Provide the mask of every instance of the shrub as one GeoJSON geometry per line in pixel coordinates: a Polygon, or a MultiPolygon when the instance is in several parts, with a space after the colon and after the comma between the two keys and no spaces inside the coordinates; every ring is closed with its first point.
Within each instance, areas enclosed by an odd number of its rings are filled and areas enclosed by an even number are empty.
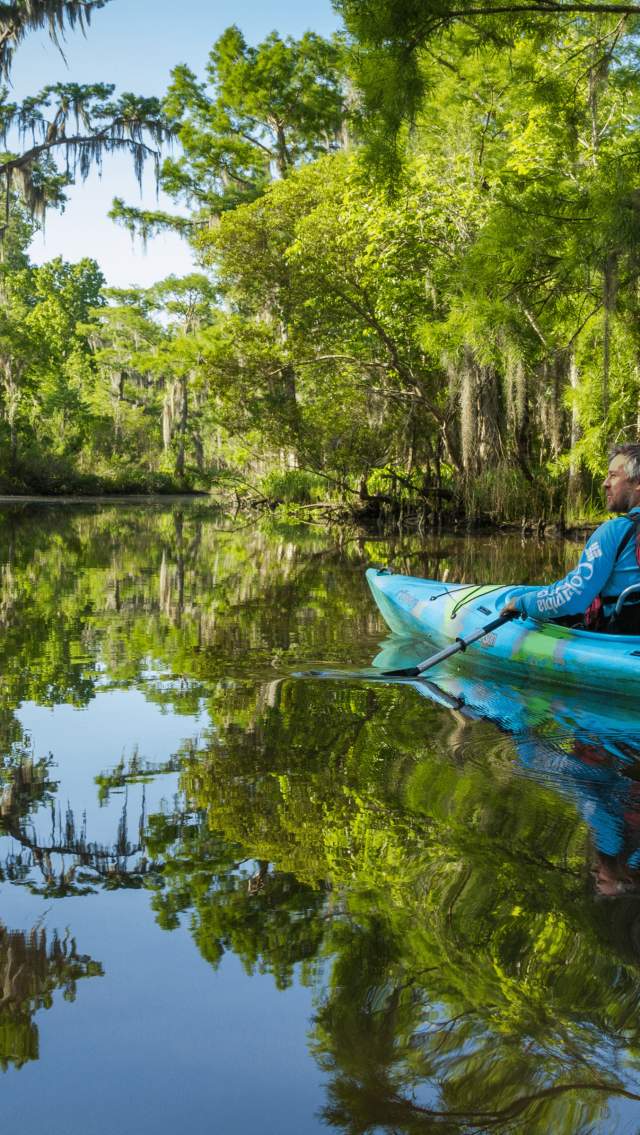
{"type": "Polygon", "coordinates": [[[465,514],[470,517],[516,522],[524,516],[528,518],[550,517],[554,510],[559,487],[558,481],[549,476],[545,482],[540,476],[532,482],[528,481],[520,470],[508,465],[503,465],[491,470],[486,470],[475,477],[465,486],[464,497],[465,514]]]}
{"type": "Polygon", "coordinates": [[[319,500],[325,489],[325,482],[317,475],[304,470],[294,468],[286,470],[272,470],[262,479],[261,489],[267,499],[275,503],[298,504],[310,503],[314,500],[319,500]]]}

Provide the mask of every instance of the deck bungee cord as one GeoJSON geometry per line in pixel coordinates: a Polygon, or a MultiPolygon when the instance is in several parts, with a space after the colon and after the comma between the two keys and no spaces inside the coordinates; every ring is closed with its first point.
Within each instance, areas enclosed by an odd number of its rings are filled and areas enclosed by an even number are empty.
{"type": "Polygon", "coordinates": [[[504,585],[476,585],[478,586],[469,585],[471,588],[470,594],[464,596],[455,603],[449,618],[455,618],[459,611],[471,601],[475,598],[480,598],[495,592],[504,590],[504,585]]]}

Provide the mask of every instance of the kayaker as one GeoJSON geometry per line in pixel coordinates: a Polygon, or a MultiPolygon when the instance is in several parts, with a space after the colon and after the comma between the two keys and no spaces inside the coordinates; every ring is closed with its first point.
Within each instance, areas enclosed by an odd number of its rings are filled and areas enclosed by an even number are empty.
{"type": "Polygon", "coordinates": [[[514,611],[541,621],[558,621],[571,625],[583,624],[587,629],[640,634],[640,603],[626,603],[614,627],[611,621],[617,599],[624,589],[633,584],[640,584],[640,444],[625,444],[613,450],[604,487],[607,506],[610,511],[622,514],[603,523],[589,538],[578,563],[563,579],[545,587],[520,589],[511,595],[504,609],[514,611]]]}

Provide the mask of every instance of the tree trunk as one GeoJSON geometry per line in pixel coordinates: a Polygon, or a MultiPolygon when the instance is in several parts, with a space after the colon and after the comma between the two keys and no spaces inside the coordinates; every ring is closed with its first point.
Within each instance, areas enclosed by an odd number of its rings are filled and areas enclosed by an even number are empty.
{"type": "Polygon", "coordinates": [[[178,436],[178,444],[176,453],[175,472],[180,479],[184,478],[185,468],[185,462],[186,440],[188,421],[188,383],[187,376],[182,376],[178,381],[177,386],[179,413],[178,436]]]}
{"type": "Polygon", "coordinates": [[[553,458],[557,459],[563,448],[563,433],[567,433],[563,429],[563,410],[562,395],[567,376],[567,359],[565,351],[557,351],[553,360],[552,375],[552,415],[551,424],[552,430],[551,437],[553,458]]]}
{"type": "Polygon", "coordinates": [[[286,137],[283,123],[278,122],[276,129],[276,165],[279,177],[283,179],[286,175],[290,164],[290,160],[286,142],[286,137]]]}
{"type": "Polygon", "coordinates": [[[460,476],[464,476],[461,447],[459,406],[460,398],[460,374],[453,360],[444,358],[443,362],[448,378],[448,386],[447,399],[444,416],[440,426],[440,435],[438,443],[438,452],[452,464],[460,476]]]}
{"type": "Polygon", "coordinates": [[[9,429],[9,471],[12,475],[16,472],[18,452],[18,427],[17,418],[21,395],[19,382],[22,369],[12,358],[5,358],[2,362],[4,413],[9,429]]]}
{"type": "Polygon", "coordinates": [[[286,418],[290,429],[295,437],[297,437],[300,429],[300,416],[297,391],[296,373],[294,367],[290,364],[286,364],[281,370],[282,386],[286,409],[286,418]]]}
{"type": "Polygon", "coordinates": [[[172,437],[173,427],[173,390],[170,386],[165,392],[162,409],[162,427],[163,449],[166,454],[170,446],[172,437]]]}
{"type": "Polygon", "coordinates": [[[477,438],[478,468],[482,470],[495,467],[503,457],[502,439],[500,427],[500,403],[498,378],[495,369],[490,366],[479,366],[475,364],[477,376],[476,384],[478,397],[477,416],[478,423],[477,438]]]}
{"type": "Polygon", "coordinates": [[[477,472],[477,460],[478,456],[477,445],[477,376],[473,358],[470,351],[466,348],[461,375],[460,394],[460,429],[463,472],[467,478],[475,476],[477,472]]]}
{"type": "Polygon", "coordinates": [[[416,417],[413,406],[411,407],[409,413],[406,429],[406,433],[407,447],[405,453],[405,471],[409,477],[414,469],[417,442],[417,428],[416,417]]]}
{"type": "Polygon", "coordinates": [[[617,293],[617,254],[612,250],[606,257],[603,272],[603,366],[602,389],[602,399],[603,421],[607,417],[609,405],[609,389],[612,323],[615,312],[617,293]]]}
{"type": "Polygon", "coordinates": [[[574,394],[571,409],[569,479],[568,491],[570,499],[576,499],[579,493],[580,466],[573,452],[581,436],[581,430],[578,410],[575,400],[575,394],[579,385],[579,374],[574,355],[572,353],[569,360],[568,375],[571,389],[574,394]]]}
{"type": "Polygon", "coordinates": [[[562,416],[560,395],[563,382],[564,356],[561,352],[546,357],[539,368],[538,388],[537,392],[541,427],[541,460],[557,458],[561,450],[562,416]]]}
{"type": "Polygon", "coordinates": [[[195,432],[192,439],[196,465],[199,473],[204,472],[204,445],[200,433],[195,432]]]}

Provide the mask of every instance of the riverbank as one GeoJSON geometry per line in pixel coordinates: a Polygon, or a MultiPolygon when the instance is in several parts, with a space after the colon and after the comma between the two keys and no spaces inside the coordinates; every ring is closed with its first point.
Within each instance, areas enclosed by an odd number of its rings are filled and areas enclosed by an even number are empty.
{"type": "Polygon", "coordinates": [[[29,494],[22,495],[0,494],[0,505],[33,504],[62,504],[76,505],[90,503],[102,504],[123,503],[128,504],[135,503],[172,502],[186,500],[192,501],[210,498],[212,503],[221,503],[207,493],[194,491],[189,493],[145,494],[129,494],[119,493],[109,494],[79,495],[67,494],[58,496],[29,494]]]}
{"type": "Polygon", "coordinates": [[[543,520],[524,517],[518,522],[489,517],[471,517],[443,512],[436,517],[417,510],[398,510],[374,513],[367,507],[363,508],[338,501],[317,502],[309,504],[295,504],[263,499],[259,502],[219,496],[203,491],[194,490],[189,492],[160,493],[66,494],[57,495],[0,493],[0,508],[39,505],[80,507],[86,505],[126,505],[138,504],[161,507],[172,504],[203,505],[235,519],[268,516],[295,526],[302,525],[320,529],[337,528],[356,530],[367,536],[389,536],[395,534],[425,536],[504,533],[511,535],[520,533],[523,538],[552,539],[587,537],[608,515],[583,517],[579,516],[547,522],[543,520]]]}

